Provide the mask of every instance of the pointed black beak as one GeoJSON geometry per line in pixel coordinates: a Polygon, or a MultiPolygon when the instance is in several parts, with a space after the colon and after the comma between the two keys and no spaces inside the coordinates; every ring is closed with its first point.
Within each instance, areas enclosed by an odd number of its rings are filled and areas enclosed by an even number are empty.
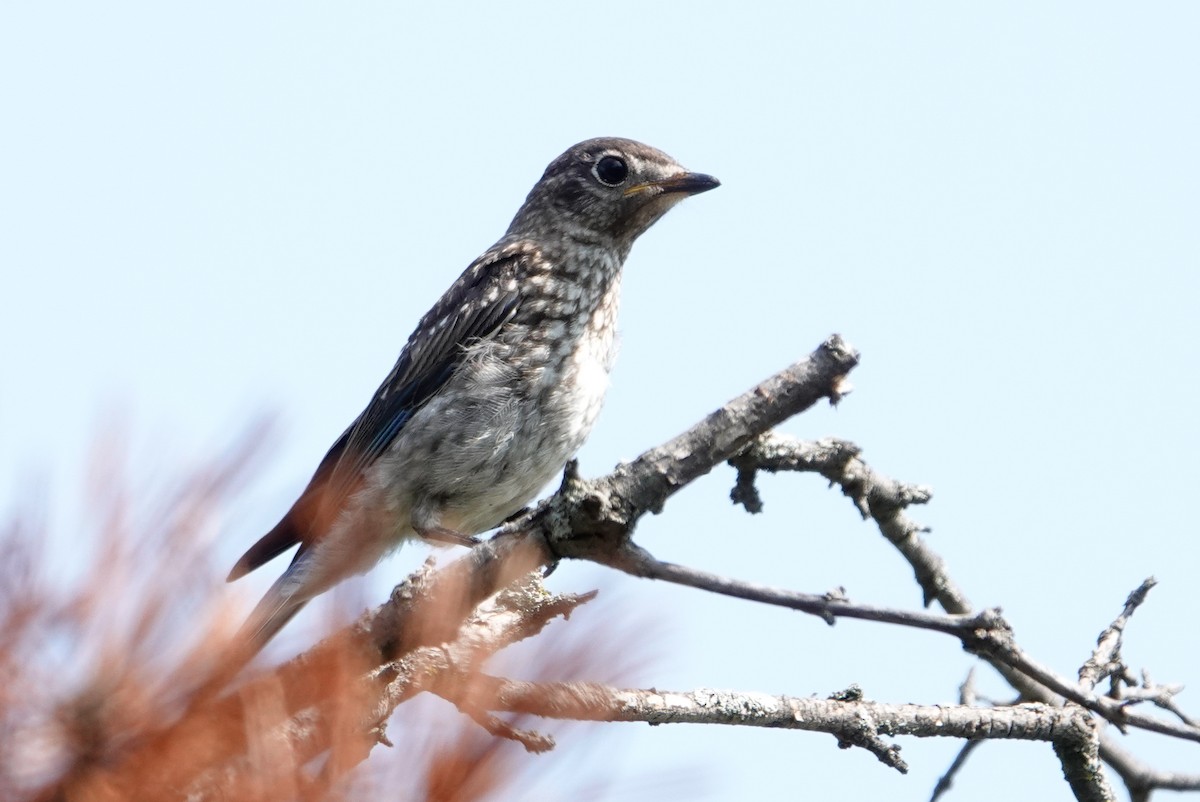
{"type": "Polygon", "coordinates": [[[650,181],[635,185],[626,190],[624,194],[628,196],[641,193],[648,190],[659,190],[656,194],[679,193],[687,195],[695,195],[718,187],[721,183],[715,178],[705,174],[685,172],[663,180],[650,181]]]}
{"type": "Polygon", "coordinates": [[[708,191],[721,185],[719,180],[710,175],[698,173],[685,173],[656,183],[666,193],[681,193],[689,195],[693,195],[708,191]]]}

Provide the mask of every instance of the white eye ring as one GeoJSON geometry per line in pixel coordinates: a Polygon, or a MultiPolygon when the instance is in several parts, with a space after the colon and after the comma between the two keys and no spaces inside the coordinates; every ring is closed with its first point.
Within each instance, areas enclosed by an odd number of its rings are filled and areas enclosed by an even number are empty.
{"type": "Polygon", "coordinates": [[[618,155],[612,154],[607,154],[596,161],[592,168],[593,174],[600,183],[606,186],[615,187],[625,182],[628,177],[629,171],[628,165],[625,159],[618,155]]]}

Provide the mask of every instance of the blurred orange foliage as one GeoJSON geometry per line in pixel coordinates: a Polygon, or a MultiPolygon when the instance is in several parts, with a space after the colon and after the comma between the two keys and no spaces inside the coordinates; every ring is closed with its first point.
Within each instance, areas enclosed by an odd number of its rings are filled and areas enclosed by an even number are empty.
{"type": "MultiPolygon", "coordinates": [[[[274,668],[245,671],[229,690],[222,666],[245,610],[226,588],[216,546],[222,518],[259,465],[266,428],[256,425],[227,452],[177,478],[140,491],[128,477],[121,432],[116,428],[93,450],[86,499],[86,528],[65,539],[50,530],[44,510],[14,514],[0,532],[0,657],[0,800],[100,802],[133,799],[339,800],[381,796],[444,802],[512,798],[530,771],[545,772],[567,751],[560,747],[548,755],[528,756],[519,744],[492,735],[445,702],[419,697],[396,714],[397,747],[359,765],[384,736],[362,724],[379,705],[378,686],[362,680],[375,666],[360,663],[354,648],[339,649],[337,636],[288,665],[303,682],[277,681],[274,668]],[[67,561],[55,543],[67,543],[74,552],[67,561]]],[[[498,656],[491,667],[530,679],[620,681],[645,664],[646,621],[610,611],[557,629],[498,656]]],[[[604,784],[603,774],[585,777],[575,772],[572,782],[604,784]]],[[[519,715],[505,723],[523,727],[519,715]]]]}

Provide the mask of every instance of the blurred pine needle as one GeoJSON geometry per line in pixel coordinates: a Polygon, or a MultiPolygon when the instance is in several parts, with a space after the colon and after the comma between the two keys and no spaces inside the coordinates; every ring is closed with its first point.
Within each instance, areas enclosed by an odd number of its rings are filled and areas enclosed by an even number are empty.
{"type": "MultiPolygon", "coordinates": [[[[333,800],[381,797],[442,802],[520,798],[523,783],[588,743],[562,744],[548,755],[528,756],[518,744],[492,736],[445,702],[420,699],[400,708],[388,736],[398,748],[373,750],[371,759],[335,782],[321,783],[323,760],[298,760],[279,735],[269,691],[246,701],[243,765],[253,769],[227,775],[241,778],[235,787],[220,786],[221,766],[188,763],[189,756],[154,748],[187,727],[186,744],[224,737],[219,721],[185,715],[198,705],[246,611],[222,581],[227,567],[219,563],[220,523],[260,466],[269,426],[251,426],[226,452],[145,490],[129,478],[121,430],[116,426],[96,446],[90,459],[84,528],[67,538],[49,530],[47,509],[14,513],[0,530],[0,673],[0,800],[105,802],[130,798],[202,798],[209,778],[225,800],[333,800]],[[65,559],[51,544],[71,543],[74,572],[60,570],[65,559]],[[163,776],[191,778],[187,787],[161,785],[163,776]],[[211,725],[212,733],[193,731],[211,725]]],[[[652,637],[646,637],[647,620],[611,611],[595,617],[598,627],[573,619],[497,658],[503,670],[526,679],[622,681],[644,666],[652,637]]],[[[331,710],[358,711],[357,684],[343,675],[318,678],[335,695],[331,710]]],[[[576,772],[561,798],[598,798],[609,772],[586,775],[576,772]]],[[[508,723],[529,727],[516,716],[508,723]]]]}

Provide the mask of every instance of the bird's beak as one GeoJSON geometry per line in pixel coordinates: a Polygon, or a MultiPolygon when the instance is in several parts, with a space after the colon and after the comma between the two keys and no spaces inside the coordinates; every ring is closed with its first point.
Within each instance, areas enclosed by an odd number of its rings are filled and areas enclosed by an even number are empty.
{"type": "Polygon", "coordinates": [[[651,190],[657,190],[661,193],[681,193],[687,195],[695,195],[721,186],[719,180],[709,175],[698,173],[685,172],[663,180],[650,181],[635,185],[626,190],[624,195],[628,196],[651,190]]]}

